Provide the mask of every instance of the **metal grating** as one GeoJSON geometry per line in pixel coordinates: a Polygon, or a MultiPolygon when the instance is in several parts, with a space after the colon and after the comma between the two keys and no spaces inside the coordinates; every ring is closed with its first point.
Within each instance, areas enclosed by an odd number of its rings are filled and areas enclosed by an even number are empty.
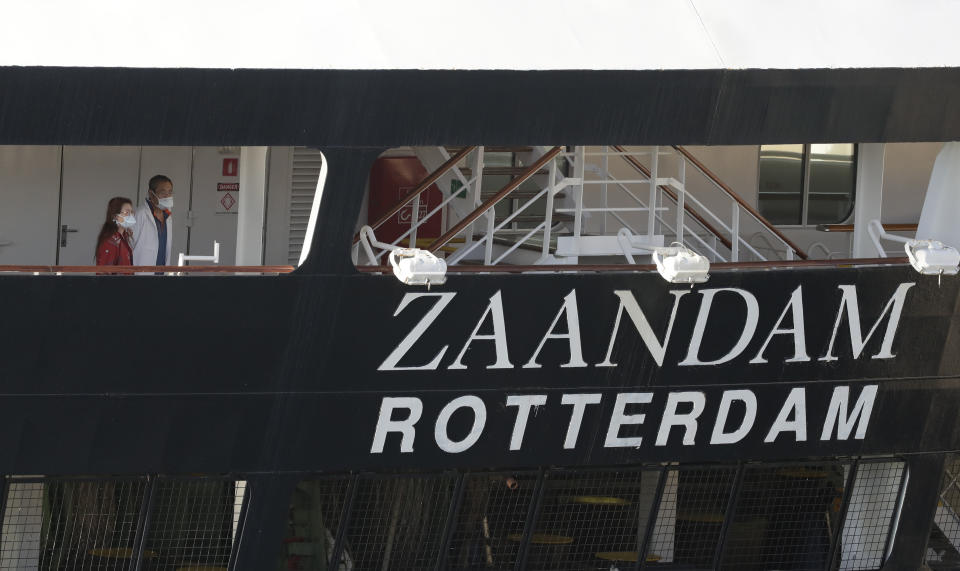
{"type": "Polygon", "coordinates": [[[440,555],[449,506],[453,498],[455,478],[449,475],[430,477],[378,477],[360,478],[353,502],[341,556],[350,560],[354,571],[390,569],[396,571],[431,568],[436,564],[440,555]]]}
{"type": "Polygon", "coordinates": [[[448,569],[513,569],[519,554],[527,516],[536,492],[537,476],[534,472],[515,474],[478,474],[465,477],[463,494],[446,558],[448,569]]]}
{"type": "Polygon", "coordinates": [[[819,571],[825,568],[830,554],[832,531],[835,527],[842,499],[845,467],[838,463],[798,464],[779,466],[751,466],[746,469],[732,524],[739,532],[732,529],[727,541],[722,568],[731,570],[752,569],[783,569],[819,571]]]}
{"type": "Polygon", "coordinates": [[[638,550],[638,525],[641,514],[650,513],[640,507],[646,505],[644,494],[651,496],[655,493],[657,472],[643,474],[640,470],[624,471],[552,472],[547,474],[538,517],[530,541],[525,568],[533,570],[606,568],[619,562],[636,561],[638,550]]]}
{"type": "MultiPolygon", "coordinates": [[[[286,537],[283,546],[283,569],[290,571],[302,571],[318,569],[326,569],[333,554],[333,549],[350,484],[350,478],[331,478],[301,481],[296,487],[291,498],[286,537]]],[[[351,568],[352,562],[341,555],[341,563],[345,569],[351,568]]]]}
{"type": "Polygon", "coordinates": [[[960,568],[960,455],[952,454],[947,457],[942,480],[939,499],[927,548],[927,564],[934,569],[953,569],[960,568]]]}
{"type": "Polygon", "coordinates": [[[227,568],[234,539],[237,532],[239,518],[247,483],[240,481],[213,479],[191,480],[163,480],[156,481],[153,493],[151,518],[143,557],[153,567],[174,569],[184,567],[227,568]]]}
{"type": "Polygon", "coordinates": [[[134,547],[138,517],[146,486],[146,481],[119,481],[64,480],[45,483],[13,480],[9,483],[0,548],[0,569],[64,569],[87,570],[113,569],[119,564],[127,565],[136,554],[134,547]]]}
{"type": "Polygon", "coordinates": [[[880,569],[884,559],[891,522],[898,500],[904,473],[904,464],[901,460],[892,462],[881,462],[861,463],[858,468],[846,512],[841,539],[840,554],[840,571],[880,569]]]}
{"type": "Polygon", "coordinates": [[[664,474],[665,480],[656,520],[647,551],[647,567],[676,564],[685,569],[712,569],[736,473],[736,469],[724,467],[704,469],[669,469],[664,474]]]}

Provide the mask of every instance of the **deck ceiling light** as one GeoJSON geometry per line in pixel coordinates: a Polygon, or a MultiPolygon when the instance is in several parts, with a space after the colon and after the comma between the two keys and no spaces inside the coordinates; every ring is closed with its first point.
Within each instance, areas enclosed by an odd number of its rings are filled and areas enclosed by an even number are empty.
{"type": "Polygon", "coordinates": [[[911,240],[903,245],[910,263],[915,270],[924,275],[956,275],[960,269],[960,252],[955,248],[946,245],[936,240],[911,240]]]}
{"type": "Polygon", "coordinates": [[[443,285],[446,280],[445,274],[447,267],[445,261],[438,258],[429,251],[416,248],[399,248],[391,251],[389,255],[389,260],[395,275],[402,283],[409,285],[426,285],[429,289],[430,285],[443,285]]]}
{"type": "Polygon", "coordinates": [[[671,283],[687,283],[691,284],[706,282],[709,278],[709,270],[710,264],[707,258],[692,251],[681,245],[672,247],[655,248],[652,255],[653,259],[656,264],[657,270],[664,279],[671,283]]]}

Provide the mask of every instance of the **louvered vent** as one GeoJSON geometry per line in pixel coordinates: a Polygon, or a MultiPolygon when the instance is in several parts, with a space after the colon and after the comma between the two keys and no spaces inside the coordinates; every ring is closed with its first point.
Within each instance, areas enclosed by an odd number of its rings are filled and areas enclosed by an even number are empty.
{"type": "Polygon", "coordinates": [[[318,149],[298,147],[294,149],[293,157],[289,219],[288,263],[297,266],[303,245],[322,162],[322,153],[318,149]]]}

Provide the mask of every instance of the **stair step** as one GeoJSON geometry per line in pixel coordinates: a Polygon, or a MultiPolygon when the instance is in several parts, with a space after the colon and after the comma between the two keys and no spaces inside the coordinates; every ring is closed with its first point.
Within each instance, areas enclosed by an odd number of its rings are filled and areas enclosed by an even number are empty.
{"type": "MultiPolygon", "coordinates": [[[[494,237],[493,243],[502,246],[513,246],[523,235],[518,235],[514,238],[507,236],[501,236],[499,231],[494,237]]],[[[538,240],[535,244],[529,239],[528,242],[520,245],[517,249],[521,249],[533,251],[542,251],[542,246],[538,240]]],[[[475,241],[478,241],[484,237],[481,233],[474,236],[475,241]]],[[[474,264],[482,264],[482,262],[473,261],[474,264]]],[[[551,245],[551,251],[555,248],[551,245]]]]}
{"type": "MultiPolygon", "coordinates": [[[[535,190],[516,190],[508,195],[504,200],[518,199],[519,200],[528,200],[536,196],[541,191],[535,190]]],[[[485,200],[495,195],[497,191],[495,190],[486,190],[481,192],[481,199],[485,200]]],[[[562,191],[553,196],[555,200],[564,198],[566,195],[562,191]]],[[[545,199],[546,195],[544,194],[541,198],[545,199]]]]}
{"type": "MultiPolygon", "coordinates": [[[[521,166],[514,167],[488,166],[483,169],[483,175],[517,176],[525,173],[530,168],[521,166]]],[[[472,176],[472,169],[468,167],[465,167],[460,169],[464,176],[468,177],[472,176]]],[[[548,174],[548,169],[540,169],[534,174],[541,175],[548,174]]]]}
{"type": "MultiPolygon", "coordinates": [[[[484,146],[484,153],[489,153],[493,152],[498,153],[526,153],[531,152],[535,149],[531,146],[484,146]]],[[[445,146],[446,150],[451,154],[458,152],[465,147],[459,146],[445,146]]]]}
{"type": "MultiPolygon", "coordinates": [[[[544,215],[519,215],[511,220],[511,222],[522,223],[538,223],[544,220],[544,215]]],[[[570,222],[574,221],[574,215],[563,213],[554,213],[552,217],[553,222],[570,222]]],[[[505,216],[501,218],[497,217],[497,224],[507,217],[505,216]]]]}

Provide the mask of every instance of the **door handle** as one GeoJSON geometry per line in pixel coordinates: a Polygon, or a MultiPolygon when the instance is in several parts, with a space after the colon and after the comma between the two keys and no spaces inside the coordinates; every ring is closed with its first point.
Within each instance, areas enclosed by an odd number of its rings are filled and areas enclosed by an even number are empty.
{"type": "Polygon", "coordinates": [[[76,229],[70,228],[65,224],[61,226],[60,237],[60,247],[67,247],[67,233],[75,233],[79,231],[76,229]]]}

